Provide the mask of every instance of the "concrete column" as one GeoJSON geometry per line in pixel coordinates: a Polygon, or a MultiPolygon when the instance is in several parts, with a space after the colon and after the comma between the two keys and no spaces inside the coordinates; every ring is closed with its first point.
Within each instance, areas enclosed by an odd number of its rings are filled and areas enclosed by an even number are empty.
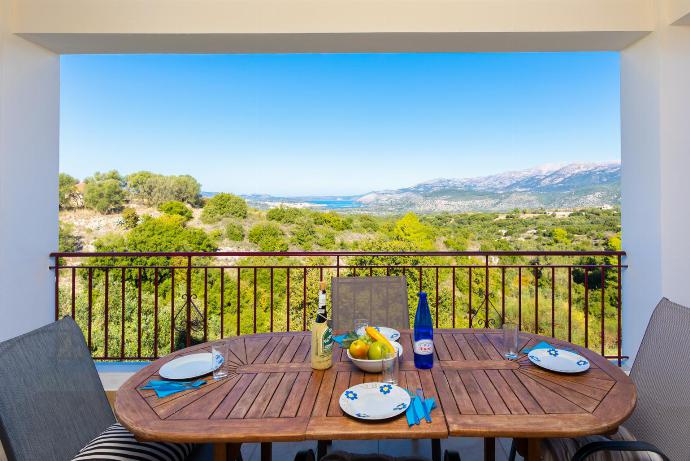
{"type": "Polygon", "coordinates": [[[659,23],[655,32],[622,51],[621,58],[622,183],[623,248],[628,252],[627,262],[630,266],[624,275],[623,352],[632,357],[636,354],[649,318],[656,304],[662,296],[690,307],[690,238],[687,231],[690,226],[690,181],[687,174],[690,169],[690,66],[690,26],[670,25],[664,6],[660,3],[658,13],[659,23]]]}
{"type": "Polygon", "coordinates": [[[58,208],[57,195],[59,140],[59,56],[12,34],[8,22],[12,14],[10,0],[0,0],[0,341],[52,322],[54,317],[53,290],[53,277],[48,268],[50,262],[48,254],[57,249],[58,208]]]}

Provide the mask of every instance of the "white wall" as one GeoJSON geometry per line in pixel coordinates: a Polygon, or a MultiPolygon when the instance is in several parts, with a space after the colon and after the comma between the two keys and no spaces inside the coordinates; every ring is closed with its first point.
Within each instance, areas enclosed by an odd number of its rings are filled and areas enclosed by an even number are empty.
{"type": "Polygon", "coordinates": [[[47,50],[9,33],[10,0],[0,0],[0,341],[51,322],[55,316],[52,289],[53,277],[48,268],[50,262],[48,254],[57,249],[57,192],[59,125],[59,57],[47,50]]]}
{"type": "Polygon", "coordinates": [[[658,30],[621,52],[622,187],[623,247],[628,253],[627,263],[631,266],[625,271],[623,301],[624,354],[635,355],[653,308],[662,296],[690,307],[690,242],[686,232],[690,225],[690,181],[687,176],[690,166],[690,56],[690,26],[668,25],[667,13],[660,5],[658,30]]]}

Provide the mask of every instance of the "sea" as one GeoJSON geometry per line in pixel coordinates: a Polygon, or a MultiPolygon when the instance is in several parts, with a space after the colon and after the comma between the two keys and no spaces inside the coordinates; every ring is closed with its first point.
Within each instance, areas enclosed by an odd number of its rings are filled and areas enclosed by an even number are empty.
{"type": "Polygon", "coordinates": [[[353,209],[362,207],[364,205],[362,203],[355,200],[346,200],[306,200],[303,202],[307,203],[312,204],[321,208],[329,209],[334,210],[349,209],[353,209]]]}

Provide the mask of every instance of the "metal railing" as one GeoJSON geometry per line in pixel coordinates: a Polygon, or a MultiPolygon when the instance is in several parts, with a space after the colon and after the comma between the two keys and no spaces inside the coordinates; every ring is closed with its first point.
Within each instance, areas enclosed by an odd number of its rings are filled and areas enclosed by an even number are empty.
{"type": "Polygon", "coordinates": [[[563,339],[583,345],[621,363],[621,282],[623,252],[596,251],[343,252],[328,252],[102,253],[53,253],[55,280],[55,318],[70,314],[81,327],[95,360],[150,360],[189,345],[228,336],[262,332],[306,330],[315,311],[318,281],[336,276],[404,275],[408,279],[410,314],[414,314],[417,291],[428,292],[434,323],[437,328],[498,328],[504,320],[517,322],[521,330],[563,339]]]}

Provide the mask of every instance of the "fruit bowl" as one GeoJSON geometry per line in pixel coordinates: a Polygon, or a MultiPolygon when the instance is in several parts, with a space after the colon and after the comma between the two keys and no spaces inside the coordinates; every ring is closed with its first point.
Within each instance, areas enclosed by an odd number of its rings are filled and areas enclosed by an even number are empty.
{"type": "MultiPolygon", "coordinates": [[[[384,360],[394,360],[392,359],[381,359],[377,360],[363,359],[359,359],[352,357],[349,350],[347,350],[347,355],[350,360],[360,369],[365,372],[372,373],[378,373],[382,371],[383,367],[384,360]]],[[[403,351],[402,345],[396,342],[393,342],[392,345],[397,349],[398,353],[398,357],[402,357],[403,351]]]]}

